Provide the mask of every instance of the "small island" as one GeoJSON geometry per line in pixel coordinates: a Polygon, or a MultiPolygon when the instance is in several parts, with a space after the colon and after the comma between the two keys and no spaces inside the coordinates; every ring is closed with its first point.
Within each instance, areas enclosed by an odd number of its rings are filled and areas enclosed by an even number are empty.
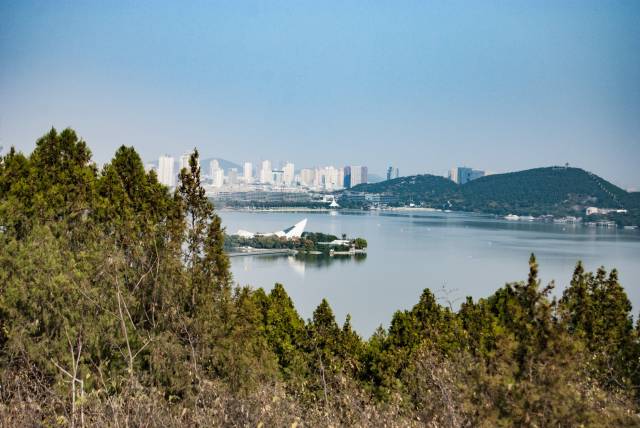
{"type": "Polygon", "coordinates": [[[366,254],[367,243],[366,239],[359,237],[349,239],[345,233],[340,237],[334,235],[317,232],[305,232],[299,237],[290,238],[276,235],[262,236],[258,235],[249,237],[238,235],[226,235],[225,240],[225,248],[230,255],[272,254],[276,251],[263,251],[266,250],[277,250],[278,253],[307,254],[333,256],[340,256],[360,254],[366,254]]]}

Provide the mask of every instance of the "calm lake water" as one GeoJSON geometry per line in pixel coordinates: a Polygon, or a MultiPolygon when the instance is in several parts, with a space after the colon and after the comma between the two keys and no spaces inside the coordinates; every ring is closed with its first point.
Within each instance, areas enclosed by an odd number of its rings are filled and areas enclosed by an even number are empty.
{"type": "Polygon", "coordinates": [[[363,258],[337,257],[333,258],[277,256],[240,257],[232,258],[232,272],[236,283],[270,290],[277,281],[283,284],[303,317],[309,319],[322,298],[327,298],[340,324],[350,312],[354,328],[366,338],[380,325],[387,327],[395,310],[410,308],[417,303],[423,288],[431,288],[444,304],[451,302],[456,308],[466,296],[487,297],[506,282],[527,279],[529,254],[534,251],[540,265],[540,275],[544,283],[555,279],[557,296],[568,283],[577,261],[582,260],[590,271],[602,265],[608,269],[618,267],[621,281],[634,305],[634,314],[640,307],[640,232],[636,230],[598,229],[579,226],[526,222],[509,222],[484,216],[454,213],[406,212],[387,212],[291,213],[220,211],[223,223],[231,235],[239,229],[266,232],[280,230],[308,217],[307,231],[330,233],[339,236],[344,233],[351,237],[364,237],[369,243],[368,254],[363,258]]]}

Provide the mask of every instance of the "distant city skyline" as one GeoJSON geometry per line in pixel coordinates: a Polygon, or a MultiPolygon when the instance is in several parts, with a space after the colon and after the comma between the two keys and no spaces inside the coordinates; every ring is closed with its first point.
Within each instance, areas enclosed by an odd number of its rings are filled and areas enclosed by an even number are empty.
{"type": "MultiPolygon", "coordinates": [[[[369,183],[368,166],[345,165],[344,167],[331,165],[296,168],[294,162],[273,162],[268,159],[261,160],[256,171],[253,166],[253,162],[244,160],[243,165],[220,158],[206,158],[198,157],[198,163],[201,168],[201,177],[207,191],[216,192],[232,189],[237,190],[239,186],[245,190],[282,190],[282,188],[303,188],[316,191],[333,191],[369,183]],[[222,167],[221,162],[225,163],[229,168],[222,167]],[[202,169],[203,160],[207,165],[202,169]],[[242,175],[238,174],[241,169],[242,175]]],[[[159,182],[169,187],[175,186],[179,180],[179,176],[181,169],[189,167],[189,160],[194,151],[189,151],[177,157],[166,154],[161,155],[157,161],[150,162],[143,159],[146,171],[155,170],[158,177],[159,182]]],[[[395,168],[396,179],[399,175],[399,169],[395,168]]]]}
{"type": "Polygon", "coordinates": [[[119,145],[134,146],[145,161],[158,159],[161,153],[181,154],[197,146],[203,158],[218,157],[240,163],[268,158],[304,165],[367,165],[370,172],[384,177],[390,164],[401,169],[403,175],[426,173],[446,176],[448,169],[465,164],[496,173],[567,163],[593,172],[624,188],[640,188],[640,62],[640,2],[587,0],[579,2],[415,2],[397,3],[341,2],[195,3],[167,2],[25,2],[0,2],[0,146],[30,152],[50,127],[72,127],[87,141],[98,164],[109,161],[119,145]]]}

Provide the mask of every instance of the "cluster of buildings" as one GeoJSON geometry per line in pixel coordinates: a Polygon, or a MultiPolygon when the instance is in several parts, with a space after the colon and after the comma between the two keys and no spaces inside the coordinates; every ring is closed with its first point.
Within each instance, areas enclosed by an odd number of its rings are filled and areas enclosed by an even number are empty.
{"type": "MultiPolygon", "coordinates": [[[[200,166],[206,189],[211,194],[224,194],[253,191],[264,192],[278,192],[289,191],[294,193],[302,191],[331,191],[351,188],[359,184],[368,183],[368,166],[350,165],[344,167],[326,166],[296,170],[293,162],[284,162],[275,167],[270,160],[263,160],[256,166],[251,162],[244,162],[241,172],[236,168],[223,169],[218,160],[212,159],[206,167],[200,166]]],[[[158,178],[161,183],[170,187],[175,187],[180,169],[189,168],[189,161],[191,153],[185,153],[176,161],[172,156],[164,155],[159,158],[157,169],[158,178]]]]}
{"type": "Polygon", "coordinates": [[[585,211],[585,212],[587,216],[596,215],[607,215],[611,213],[614,213],[627,214],[627,209],[609,208],[587,207],[585,211]]]}
{"type": "MultiPolygon", "coordinates": [[[[201,169],[207,191],[211,193],[230,194],[239,192],[256,191],[269,192],[273,191],[282,192],[312,191],[325,192],[347,189],[369,182],[367,166],[351,165],[342,167],[326,166],[296,170],[293,162],[280,163],[277,168],[270,160],[263,160],[255,166],[252,162],[244,162],[242,168],[233,168],[223,169],[218,160],[213,158],[206,167],[201,169]]],[[[170,187],[175,187],[180,169],[189,167],[189,161],[191,153],[185,153],[176,160],[173,156],[166,155],[160,156],[157,168],[157,174],[160,182],[170,187]]],[[[463,166],[450,169],[447,177],[458,184],[463,184],[486,175],[485,171],[463,166]]],[[[388,166],[385,179],[390,180],[400,177],[399,167],[388,166]]]]}

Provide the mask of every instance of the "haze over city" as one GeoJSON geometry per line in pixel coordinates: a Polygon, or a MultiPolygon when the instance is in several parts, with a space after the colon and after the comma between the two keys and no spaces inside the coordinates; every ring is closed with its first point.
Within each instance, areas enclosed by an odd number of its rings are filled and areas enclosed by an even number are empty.
{"type": "Polygon", "coordinates": [[[452,166],[468,165],[496,173],[566,163],[588,169],[626,188],[640,188],[640,171],[636,167],[640,154],[640,59],[640,3],[583,1],[521,3],[409,2],[400,7],[393,3],[372,5],[364,2],[173,3],[24,2],[1,2],[0,51],[0,145],[30,152],[35,142],[48,128],[72,126],[90,144],[97,162],[107,162],[120,144],[133,145],[148,162],[165,153],[177,155],[197,146],[204,157],[218,157],[238,162],[263,159],[292,161],[298,166],[367,164],[370,172],[383,176],[388,165],[399,166],[403,175],[422,173],[445,175],[452,166]]]}

